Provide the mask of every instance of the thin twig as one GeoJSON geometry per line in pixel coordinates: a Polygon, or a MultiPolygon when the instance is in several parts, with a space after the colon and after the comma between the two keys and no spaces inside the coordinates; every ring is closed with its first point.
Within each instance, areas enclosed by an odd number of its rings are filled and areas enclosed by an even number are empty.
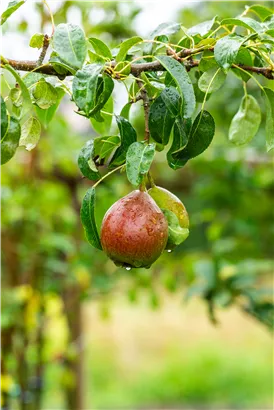
{"type": "Polygon", "coordinates": [[[49,46],[49,38],[47,34],[45,34],[44,37],[42,49],[39,57],[37,61],[37,67],[41,66],[44,60],[47,50],[49,46]]]}

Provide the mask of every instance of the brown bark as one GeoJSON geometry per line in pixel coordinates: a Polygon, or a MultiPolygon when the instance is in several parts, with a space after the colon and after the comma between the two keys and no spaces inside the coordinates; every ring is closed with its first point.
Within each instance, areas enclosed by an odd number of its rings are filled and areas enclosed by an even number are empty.
{"type": "MultiPolygon", "coordinates": [[[[10,59],[1,58],[1,63],[4,67],[6,63],[7,64],[20,71],[33,71],[44,74],[56,76],[61,78],[65,78],[67,76],[71,76],[72,74],[68,72],[64,74],[60,75],[54,68],[50,63],[37,67],[37,61],[22,60],[22,61],[10,59]]],[[[166,71],[159,61],[152,61],[154,62],[149,62],[137,64],[131,64],[131,74],[135,76],[139,76],[141,72],[155,71],[166,71]]],[[[274,70],[270,67],[256,67],[244,65],[238,64],[240,65],[233,64],[233,68],[241,68],[246,71],[253,72],[257,74],[262,75],[268,79],[273,80],[274,78],[274,70]]],[[[190,59],[187,61],[182,61],[188,71],[193,68],[199,66],[199,60],[194,60],[190,59]]],[[[112,62],[111,65],[112,69],[116,64],[116,62],[112,62]]],[[[181,61],[181,58],[177,58],[177,59],[181,61]]],[[[192,54],[197,54],[197,50],[196,52],[192,54]]],[[[192,56],[189,53],[188,56],[192,56]]]]}

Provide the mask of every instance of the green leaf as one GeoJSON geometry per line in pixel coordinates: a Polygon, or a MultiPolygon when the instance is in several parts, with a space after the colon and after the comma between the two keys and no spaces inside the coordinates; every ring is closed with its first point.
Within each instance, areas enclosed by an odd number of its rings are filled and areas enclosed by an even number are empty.
{"type": "Polygon", "coordinates": [[[184,149],[184,148],[188,142],[188,138],[190,129],[190,122],[186,124],[186,121],[180,117],[176,118],[173,130],[173,143],[171,147],[172,156],[177,153],[184,149]]]}
{"type": "Polygon", "coordinates": [[[60,58],[66,63],[70,66],[76,69],[80,69],[85,61],[87,50],[87,46],[84,32],[79,26],[72,24],[66,24],[62,23],[57,26],[54,33],[53,40],[53,48],[60,58]]]}
{"type": "Polygon", "coordinates": [[[177,33],[179,31],[181,27],[179,23],[169,22],[164,22],[166,23],[162,23],[155,29],[150,33],[149,38],[153,38],[152,39],[161,35],[168,35],[177,33]]]}
{"type": "Polygon", "coordinates": [[[212,20],[209,20],[198,24],[194,26],[187,30],[187,34],[190,36],[192,36],[199,35],[203,37],[203,36],[207,35],[214,25],[217,17],[216,15],[212,20]]]}
{"type": "Polygon", "coordinates": [[[149,98],[154,99],[158,96],[161,91],[165,89],[165,85],[158,80],[158,78],[155,79],[153,75],[151,78],[150,73],[141,72],[141,79],[144,80],[145,84],[145,88],[149,97],[149,98]]]}
{"type": "Polygon", "coordinates": [[[99,155],[99,160],[107,158],[113,151],[116,148],[120,145],[121,141],[120,137],[116,135],[117,136],[104,136],[97,138],[94,139],[94,154],[95,156],[99,155]]]}
{"type": "Polygon", "coordinates": [[[203,91],[202,92],[198,86],[198,82],[194,82],[196,83],[193,83],[193,86],[195,94],[196,102],[199,103],[203,103],[205,98],[206,98],[206,102],[209,99],[211,94],[208,93],[207,96],[203,91]]]}
{"type": "Polygon", "coordinates": [[[25,0],[20,1],[18,0],[13,0],[8,3],[8,8],[2,13],[1,18],[1,26],[22,4],[24,4],[25,0]]]}
{"type": "Polygon", "coordinates": [[[78,166],[82,174],[87,178],[93,181],[100,179],[100,175],[98,170],[93,160],[94,154],[94,140],[88,140],[84,146],[81,150],[78,157],[78,166]]]}
{"type": "Polygon", "coordinates": [[[271,88],[264,87],[264,91],[266,99],[266,141],[267,151],[269,151],[274,148],[274,92],[271,88]]]}
{"type": "Polygon", "coordinates": [[[20,89],[20,88],[15,87],[10,90],[9,97],[12,102],[13,106],[16,106],[14,107],[18,108],[22,107],[23,103],[22,93],[20,89]]]}
{"type": "Polygon", "coordinates": [[[35,33],[31,38],[29,44],[29,46],[33,48],[37,48],[39,49],[43,47],[44,39],[44,35],[40,33],[35,33]]]}
{"type": "Polygon", "coordinates": [[[259,35],[259,38],[261,42],[266,44],[267,46],[268,44],[272,46],[274,45],[274,30],[269,30],[271,31],[271,35],[265,34],[264,33],[259,35]]]}
{"type": "Polygon", "coordinates": [[[241,46],[246,40],[246,39],[233,33],[221,38],[216,44],[214,49],[214,53],[215,59],[218,64],[225,69],[228,69],[235,61],[239,50],[241,46]]]}
{"type": "Polygon", "coordinates": [[[45,128],[46,128],[53,118],[59,106],[60,102],[63,97],[65,93],[65,92],[62,88],[58,87],[55,88],[55,89],[57,96],[56,102],[47,109],[42,109],[37,106],[36,109],[36,113],[39,120],[45,128]]]}
{"type": "MultiPolygon", "coordinates": [[[[172,22],[164,22],[166,23],[161,23],[157,28],[152,31],[148,37],[148,38],[153,40],[156,37],[163,35],[167,35],[174,34],[180,30],[181,28],[180,24],[172,22]]],[[[143,52],[144,56],[146,54],[151,54],[153,46],[153,44],[151,43],[146,43],[143,52]]]]}
{"type": "Polygon", "coordinates": [[[132,46],[133,47],[136,44],[141,42],[144,40],[141,38],[142,37],[136,36],[122,42],[119,47],[119,51],[115,59],[117,63],[118,62],[125,60],[126,57],[128,52],[132,46]]]}
{"type": "Polygon", "coordinates": [[[126,104],[125,104],[120,113],[120,117],[121,116],[127,119],[128,121],[129,119],[129,115],[132,104],[130,102],[126,104]]]}
{"type": "Polygon", "coordinates": [[[259,105],[254,97],[250,95],[245,95],[242,99],[238,112],[236,114],[233,118],[229,130],[229,134],[228,139],[236,145],[242,145],[250,141],[254,137],[258,130],[261,120],[261,111],[259,105]]]}
{"type": "Polygon", "coordinates": [[[183,112],[184,118],[190,118],[194,112],[196,103],[195,96],[192,84],[189,76],[184,66],[177,61],[167,56],[156,56],[156,58],[163,66],[169,73],[173,78],[175,82],[178,87],[179,92],[183,100],[183,112]]]}
{"type": "Polygon", "coordinates": [[[195,157],[199,155],[207,149],[211,142],[213,138],[215,131],[215,125],[214,120],[210,113],[206,111],[201,111],[196,117],[189,134],[188,142],[184,149],[181,150],[177,153],[173,153],[174,160],[179,161],[176,163],[177,167],[182,166],[190,159],[195,157]]]}
{"type": "Polygon", "coordinates": [[[3,135],[4,136],[8,128],[8,117],[6,107],[6,105],[2,96],[1,97],[1,139],[3,135]]]}
{"type": "Polygon", "coordinates": [[[205,50],[203,53],[202,57],[199,64],[199,70],[203,72],[207,71],[214,67],[216,67],[216,63],[213,52],[209,50],[205,50]]]}
{"type": "Polygon", "coordinates": [[[21,135],[19,143],[20,146],[25,146],[28,151],[32,150],[37,144],[40,138],[41,132],[41,125],[37,118],[33,117],[30,117],[22,126],[21,131],[21,135]]]}
{"type": "Polygon", "coordinates": [[[93,37],[89,37],[88,40],[97,54],[107,59],[112,59],[112,54],[110,50],[106,44],[102,41],[98,39],[93,37]]]}
{"type": "Polygon", "coordinates": [[[35,102],[38,107],[42,109],[48,109],[48,108],[56,103],[58,95],[57,94],[55,87],[54,87],[44,79],[41,79],[35,86],[33,90],[32,94],[35,100],[35,102]]]}
{"type": "Polygon", "coordinates": [[[261,24],[257,21],[251,18],[245,17],[239,17],[237,18],[228,18],[221,21],[221,26],[226,25],[241,26],[246,28],[254,32],[258,33],[264,31],[264,29],[261,24]]]}
{"type": "Polygon", "coordinates": [[[264,20],[263,25],[267,30],[266,32],[268,32],[271,36],[270,31],[273,31],[274,27],[274,14],[273,14],[269,16],[264,20]]]}
{"type": "Polygon", "coordinates": [[[191,119],[185,119],[178,117],[175,122],[173,130],[173,141],[171,146],[167,154],[167,160],[170,167],[175,170],[185,165],[185,160],[181,161],[179,154],[178,156],[179,151],[183,150],[186,145],[187,144],[191,127],[191,119]]]}
{"type": "Polygon", "coordinates": [[[98,249],[102,250],[101,242],[99,237],[95,220],[95,188],[90,188],[86,193],[83,200],[81,209],[80,213],[81,219],[85,232],[86,237],[89,243],[94,247],[98,249]]]}
{"type": "Polygon", "coordinates": [[[265,31],[265,35],[266,34],[272,37],[273,39],[274,37],[274,28],[270,29],[269,29],[265,31]]]}
{"type": "Polygon", "coordinates": [[[23,100],[24,102],[21,114],[21,116],[24,116],[32,107],[32,103],[29,91],[23,80],[20,76],[17,71],[13,69],[10,65],[6,65],[3,67],[9,71],[10,71],[15,78],[20,87],[22,94],[23,100]]]}
{"type": "Polygon", "coordinates": [[[175,87],[171,86],[170,87],[166,87],[161,93],[162,100],[163,100],[169,112],[172,117],[176,117],[180,112],[180,108],[181,100],[180,95],[175,87]]]}
{"type": "MultiPolygon", "coordinates": [[[[240,64],[244,65],[251,66],[253,65],[253,61],[252,57],[250,53],[247,49],[242,47],[242,48],[239,49],[237,56],[235,60],[235,64],[240,64]]],[[[243,81],[247,82],[250,78],[250,75],[237,68],[233,67],[233,68],[232,72],[238,77],[240,77],[243,81]]]]}
{"type": "Polygon", "coordinates": [[[97,87],[96,98],[96,104],[94,108],[90,111],[89,116],[93,116],[97,113],[103,108],[110,97],[114,88],[114,83],[111,77],[105,75],[104,74],[102,78],[100,78],[102,83],[103,89],[101,93],[99,92],[97,87]]]}
{"type": "Polygon", "coordinates": [[[155,151],[155,144],[147,144],[143,141],[144,142],[135,142],[131,144],[127,152],[126,159],[126,169],[127,177],[130,183],[135,186],[139,185],[142,181],[144,176],[148,173],[149,170],[154,157],[155,151]]]}
{"type": "Polygon", "coordinates": [[[98,77],[102,70],[102,64],[91,64],[85,66],[82,70],[78,70],[73,80],[72,86],[73,98],[78,108],[82,111],[88,116],[91,111],[95,108],[96,104],[96,100],[98,77]]]}
{"type": "Polygon", "coordinates": [[[248,8],[248,11],[251,11],[255,13],[262,21],[273,14],[273,11],[268,8],[264,6],[260,5],[256,4],[258,5],[254,5],[248,8]]]}
{"type": "MultiPolygon", "coordinates": [[[[21,133],[21,129],[20,124],[17,119],[11,116],[8,116],[8,125],[7,125],[5,133],[1,134],[1,165],[2,165],[9,161],[14,155],[19,144],[20,135],[21,133]]],[[[2,129],[2,121],[1,123],[1,131],[2,129]]],[[[1,115],[2,113],[2,106],[1,108],[1,115]]]]}
{"type": "Polygon", "coordinates": [[[103,108],[103,111],[110,114],[106,114],[101,112],[100,115],[103,120],[103,122],[99,122],[94,118],[90,118],[91,123],[95,131],[100,135],[108,133],[112,123],[113,105],[113,100],[112,96],[111,96],[106,103],[103,108]]]}
{"type": "Polygon", "coordinates": [[[202,74],[198,81],[198,85],[199,89],[205,93],[209,93],[209,94],[215,91],[216,91],[222,86],[226,79],[226,75],[223,70],[222,70],[218,67],[214,67],[207,71],[202,74]]]}
{"type": "Polygon", "coordinates": [[[137,135],[135,130],[132,126],[129,121],[124,118],[120,116],[116,116],[116,119],[118,127],[120,132],[121,140],[121,145],[117,150],[114,155],[110,163],[112,167],[115,167],[121,165],[125,162],[126,158],[126,154],[128,149],[131,144],[137,140],[137,135]]]}
{"type": "Polygon", "coordinates": [[[166,145],[168,144],[169,139],[174,121],[174,119],[170,113],[161,95],[156,98],[150,108],[149,117],[149,128],[151,137],[158,143],[166,145]]]}
{"type": "Polygon", "coordinates": [[[76,69],[72,67],[61,59],[56,52],[52,52],[50,56],[50,60],[49,61],[52,65],[57,73],[61,76],[66,75],[69,73],[73,75],[76,73],[77,69],[76,69]]]}
{"type": "Polygon", "coordinates": [[[168,239],[166,248],[170,248],[171,249],[185,241],[189,235],[189,229],[181,227],[178,218],[172,211],[165,209],[161,209],[167,220],[168,224],[168,239]]]}
{"type": "Polygon", "coordinates": [[[96,63],[96,64],[98,63],[103,65],[104,63],[105,65],[105,58],[95,53],[94,53],[90,50],[88,50],[89,62],[89,64],[93,64],[96,63]]]}

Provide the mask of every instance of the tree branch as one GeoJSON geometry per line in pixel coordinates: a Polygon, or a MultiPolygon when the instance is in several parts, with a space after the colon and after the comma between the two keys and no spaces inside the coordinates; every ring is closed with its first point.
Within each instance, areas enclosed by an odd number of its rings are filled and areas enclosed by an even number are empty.
{"type": "MultiPolygon", "coordinates": [[[[20,71],[33,71],[44,74],[48,75],[52,75],[63,78],[67,76],[71,76],[71,73],[68,72],[65,74],[60,75],[54,68],[50,63],[37,67],[37,62],[35,61],[24,60],[20,61],[11,59],[6,59],[1,57],[1,65],[9,64],[14,68],[20,71]]],[[[165,71],[164,67],[157,60],[152,62],[141,63],[139,64],[133,63],[131,66],[131,74],[137,77],[143,72],[152,71],[156,72],[159,71],[165,71]]],[[[236,68],[238,67],[249,72],[253,72],[257,74],[262,75],[268,79],[274,80],[274,70],[270,67],[256,67],[244,65],[238,64],[240,65],[233,65],[232,68],[236,68]]],[[[188,71],[193,68],[199,66],[199,60],[192,60],[188,61],[182,61],[188,71]]],[[[110,66],[115,66],[116,64],[114,61],[110,66]]]]}

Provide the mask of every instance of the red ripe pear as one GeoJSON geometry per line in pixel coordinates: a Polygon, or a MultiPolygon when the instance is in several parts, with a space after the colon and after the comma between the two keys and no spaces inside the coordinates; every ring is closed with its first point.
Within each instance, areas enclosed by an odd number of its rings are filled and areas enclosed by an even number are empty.
{"type": "Polygon", "coordinates": [[[114,203],[106,213],[103,220],[101,230],[101,241],[102,247],[105,252],[117,265],[129,268],[134,267],[148,267],[157,260],[166,247],[168,236],[168,224],[164,215],[156,203],[147,192],[136,190],[114,203]]]}

